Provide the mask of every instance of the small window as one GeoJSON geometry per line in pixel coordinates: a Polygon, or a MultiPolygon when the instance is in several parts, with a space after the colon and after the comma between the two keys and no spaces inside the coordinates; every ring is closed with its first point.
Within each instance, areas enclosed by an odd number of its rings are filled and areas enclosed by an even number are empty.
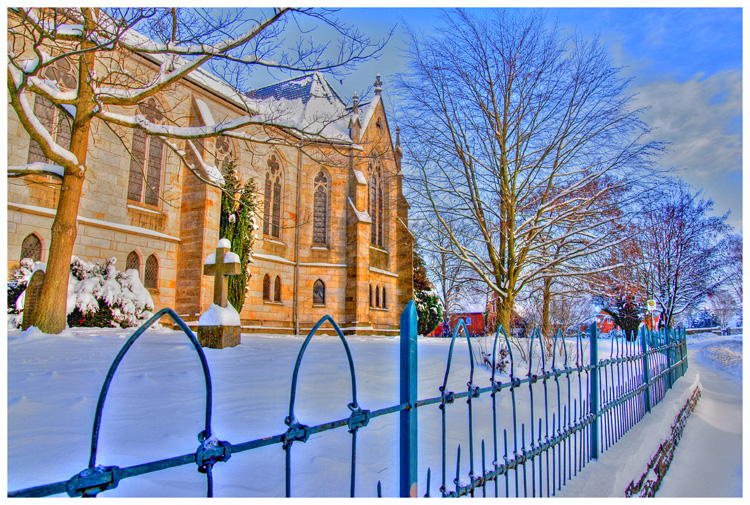
{"type": "Polygon", "coordinates": [[[313,305],[325,305],[325,286],[321,279],[315,281],[313,288],[313,305]]]}
{"type": "Polygon", "coordinates": [[[267,273],[263,279],[263,300],[266,301],[271,301],[271,290],[270,285],[271,281],[270,277],[267,273]]]}
{"type": "Polygon", "coordinates": [[[274,301],[279,302],[281,302],[281,280],[279,276],[278,275],[275,279],[274,288],[274,301]]]}
{"type": "Polygon", "coordinates": [[[376,286],[375,297],[375,305],[376,307],[380,307],[380,293],[379,286],[376,286]]]}
{"type": "Polygon", "coordinates": [[[382,307],[385,308],[387,307],[386,298],[386,288],[384,285],[382,292],[382,307]]]}
{"type": "Polygon", "coordinates": [[[41,241],[36,235],[32,233],[25,238],[22,243],[21,251],[21,255],[20,259],[26,258],[30,258],[34,261],[41,261],[41,241]]]}
{"type": "Polygon", "coordinates": [[[153,254],[147,258],[145,266],[144,279],[144,287],[152,289],[157,289],[158,285],[158,261],[153,254]]]}
{"type": "Polygon", "coordinates": [[[369,306],[372,307],[373,305],[373,291],[371,283],[369,286],[369,306]]]}
{"type": "Polygon", "coordinates": [[[135,251],[131,251],[128,256],[126,260],[126,270],[133,269],[138,271],[140,277],[140,259],[138,255],[135,251]]]}
{"type": "Polygon", "coordinates": [[[471,318],[466,318],[465,321],[466,325],[469,326],[471,325],[471,318]]]}

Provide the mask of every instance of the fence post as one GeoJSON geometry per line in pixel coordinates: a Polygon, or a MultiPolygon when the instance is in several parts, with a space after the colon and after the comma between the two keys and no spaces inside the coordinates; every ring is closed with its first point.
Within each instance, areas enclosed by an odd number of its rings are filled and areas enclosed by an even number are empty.
{"type": "Polygon", "coordinates": [[[688,368],[688,357],[687,353],[686,334],[685,328],[681,328],[681,339],[682,337],[681,346],[681,358],[683,359],[682,364],[682,374],[684,377],[685,372],[688,368]]]}
{"type": "Polygon", "coordinates": [[[400,322],[400,404],[408,403],[410,407],[400,412],[400,497],[417,497],[417,416],[416,403],[418,398],[417,391],[417,318],[416,309],[413,301],[409,301],[401,315],[400,322]]]}
{"type": "Polygon", "coordinates": [[[592,368],[590,375],[590,409],[593,416],[590,441],[591,445],[591,459],[596,460],[599,454],[599,411],[600,407],[599,402],[600,397],[599,384],[599,371],[598,367],[599,363],[598,349],[597,326],[595,321],[589,326],[590,346],[590,364],[592,368]]]}
{"type": "Polygon", "coordinates": [[[666,355],[667,363],[667,368],[668,372],[667,377],[667,383],[668,389],[672,388],[674,380],[673,379],[673,372],[671,366],[673,363],[673,359],[672,339],[670,339],[670,333],[668,328],[665,328],[665,342],[667,346],[667,351],[666,355]]]}
{"type": "Polygon", "coordinates": [[[645,411],[650,413],[651,408],[649,378],[648,357],[648,347],[645,327],[641,327],[639,333],[641,344],[641,348],[643,355],[642,361],[643,361],[644,384],[646,384],[645,394],[644,397],[645,411]]]}

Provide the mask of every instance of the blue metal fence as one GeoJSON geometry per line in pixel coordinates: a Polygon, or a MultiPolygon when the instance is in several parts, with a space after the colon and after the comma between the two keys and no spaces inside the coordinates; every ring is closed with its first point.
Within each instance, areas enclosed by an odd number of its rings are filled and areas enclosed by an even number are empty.
{"type": "MultiPolygon", "coordinates": [[[[400,418],[400,496],[418,496],[418,409],[436,405],[441,414],[441,471],[439,492],[442,497],[472,496],[481,491],[481,496],[552,496],[587,464],[609,448],[661,400],[672,385],[687,370],[687,353],[684,330],[652,332],[642,329],[634,343],[612,337],[610,358],[599,360],[597,325],[592,324],[585,339],[580,330],[572,343],[558,333],[547,350],[537,329],[526,342],[528,367],[519,373],[511,344],[501,328],[494,334],[490,382],[486,385],[475,384],[472,341],[463,322],[455,328],[449,348],[443,382],[436,397],[419,400],[417,393],[417,320],[414,305],[411,301],[401,315],[400,404],[370,412],[358,405],[355,367],[346,338],[330,315],[321,319],[304,340],[294,367],[285,433],[234,444],[216,439],[211,432],[212,388],[209,366],[194,334],[171,309],[162,309],[128,339],[110,367],[100,393],[94,419],[88,468],[67,480],[7,493],[11,497],[47,496],[66,492],[70,496],[93,496],[115,487],[124,479],[179,466],[195,464],[199,472],[206,474],[207,496],[213,496],[213,465],[228,461],[233,454],[279,443],[285,452],[286,497],[292,495],[292,448],[296,442],[305,443],[313,434],[345,427],[351,435],[350,496],[355,496],[358,430],[365,428],[372,418],[399,412],[400,418]],[[164,316],[170,316],[188,338],[199,356],[205,381],[205,429],[198,434],[199,445],[195,452],[123,468],[96,465],[96,452],[103,408],[110,384],[121,360],[144,331],[164,316]],[[306,349],[320,326],[327,322],[333,327],[345,350],[349,366],[352,395],[349,417],[312,426],[299,423],[294,412],[298,374],[306,349]],[[448,480],[448,409],[459,408],[455,400],[464,399],[468,410],[468,474],[461,474],[461,446],[456,449],[455,478],[448,480]],[[465,391],[452,391],[448,385],[456,338],[466,338],[471,362],[465,391]],[[491,458],[488,462],[486,440],[477,441],[475,411],[489,397],[492,419],[491,458]],[[509,372],[503,382],[498,371],[497,355],[503,344],[509,352],[509,372]],[[498,401],[509,396],[510,409],[498,409],[498,401]],[[529,397],[528,404],[518,401],[521,395],[529,397]],[[588,361],[584,348],[589,343],[588,361]]],[[[424,496],[430,496],[432,472],[428,467],[423,488],[424,496]]],[[[378,482],[376,496],[382,496],[382,485],[378,482]]]]}

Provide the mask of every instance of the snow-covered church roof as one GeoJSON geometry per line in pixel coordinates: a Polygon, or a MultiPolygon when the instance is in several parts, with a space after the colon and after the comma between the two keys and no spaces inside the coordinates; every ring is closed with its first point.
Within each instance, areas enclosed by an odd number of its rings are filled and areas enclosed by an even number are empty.
{"type": "MultiPolygon", "coordinates": [[[[321,72],[315,72],[246,92],[246,101],[252,109],[265,116],[269,122],[284,125],[312,135],[319,135],[329,140],[346,143],[353,143],[349,133],[349,125],[352,118],[352,107],[347,105],[321,72]]],[[[358,105],[361,126],[366,129],[366,120],[371,117],[377,100],[367,103],[358,105]]]]}
{"type": "MultiPolygon", "coordinates": [[[[253,112],[265,117],[266,122],[288,127],[312,136],[319,136],[328,141],[350,144],[353,142],[349,134],[349,126],[352,115],[352,105],[348,105],[320,72],[311,73],[242,93],[219,77],[215,76],[207,68],[199,67],[187,75],[186,79],[242,108],[248,108],[253,112]]],[[[130,29],[123,35],[123,39],[136,48],[141,47],[152,49],[159,45],[134,29],[130,29]]],[[[358,113],[362,130],[366,129],[380,99],[379,92],[372,101],[358,104],[358,113]]],[[[162,53],[143,53],[144,57],[162,63],[168,58],[162,53]]],[[[176,63],[187,63],[185,59],[178,55],[171,55],[176,63]]]]}

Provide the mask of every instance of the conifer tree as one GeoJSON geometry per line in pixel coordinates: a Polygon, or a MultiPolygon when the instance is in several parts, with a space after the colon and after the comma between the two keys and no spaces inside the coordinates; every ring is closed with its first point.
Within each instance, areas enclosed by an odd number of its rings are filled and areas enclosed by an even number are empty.
{"type": "Polygon", "coordinates": [[[255,214],[257,204],[255,196],[255,181],[251,177],[242,185],[235,170],[236,160],[229,160],[224,177],[225,185],[222,197],[220,223],[220,237],[228,239],[231,243],[231,251],[235,253],[240,257],[241,271],[239,275],[228,276],[228,300],[239,313],[244,303],[249,275],[247,271],[247,266],[250,260],[256,225],[255,214]]]}

